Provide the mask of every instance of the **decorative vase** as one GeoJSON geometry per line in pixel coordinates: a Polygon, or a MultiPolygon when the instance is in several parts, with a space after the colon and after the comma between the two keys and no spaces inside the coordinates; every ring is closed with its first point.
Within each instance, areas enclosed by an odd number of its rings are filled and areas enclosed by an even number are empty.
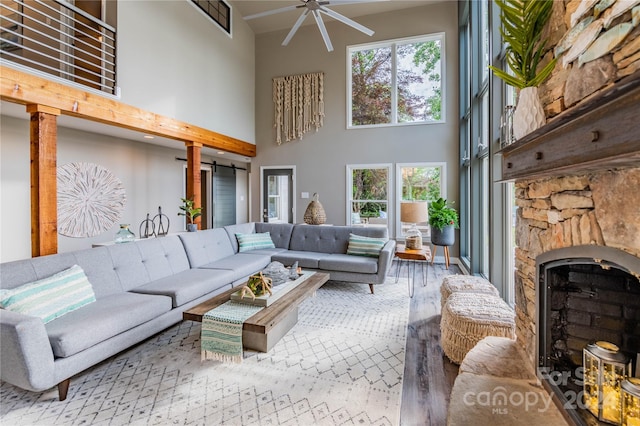
{"type": "Polygon", "coordinates": [[[320,225],[326,223],[326,216],[325,211],[321,203],[320,203],[318,194],[314,193],[312,200],[307,207],[303,217],[304,222],[308,224],[315,225],[320,225]]]}
{"type": "Polygon", "coordinates": [[[187,231],[190,232],[195,232],[199,229],[198,228],[197,224],[196,224],[191,223],[187,224],[187,231]]]}
{"type": "Polygon", "coordinates": [[[520,90],[518,97],[518,101],[513,116],[513,137],[518,140],[542,126],[546,123],[546,118],[538,95],[538,91],[537,87],[527,87],[520,90]]]}
{"type": "Polygon", "coordinates": [[[453,225],[449,225],[440,230],[432,226],[431,229],[431,240],[432,244],[440,246],[452,246],[455,242],[455,233],[453,225]]]}
{"type": "Polygon", "coordinates": [[[129,228],[130,224],[120,224],[120,229],[116,234],[114,241],[117,244],[130,242],[135,240],[135,235],[129,228]]]}

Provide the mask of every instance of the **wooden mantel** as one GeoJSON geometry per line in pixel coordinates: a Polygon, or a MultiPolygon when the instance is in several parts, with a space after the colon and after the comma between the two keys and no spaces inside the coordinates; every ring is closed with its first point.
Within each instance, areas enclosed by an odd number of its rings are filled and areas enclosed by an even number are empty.
{"type": "Polygon", "coordinates": [[[566,175],[620,167],[640,166],[640,72],[636,72],[607,89],[601,91],[555,117],[542,127],[501,150],[502,158],[502,181],[525,179],[537,179],[551,176],[566,175]]]}
{"type": "MultiPolygon", "coordinates": [[[[5,66],[0,66],[0,96],[1,100],[27,105],[40,105],[59,110],[61,114],[76,117],[184,142],[195,142],[203,146],[249,157],[256,157],[256,148],[253,144],[171,118],[166,117],[125,104],[112,99],[55,82],[5,66]]],[[[181,148],[183,144],[176,147],[181,148]]]]}

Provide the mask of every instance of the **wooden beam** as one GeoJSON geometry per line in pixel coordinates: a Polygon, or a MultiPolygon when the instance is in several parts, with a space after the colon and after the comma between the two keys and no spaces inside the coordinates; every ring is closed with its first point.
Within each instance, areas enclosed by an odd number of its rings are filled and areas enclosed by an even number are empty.
{"type": "Polygon", "coordinates": [[[57,231],[57,177],[56,173],[57,157],[57,116],[60,112],[52,108],[35,105],[29,105],[26,110],[31,113],[30,130],[31,174],[31,234],[32,257],[35,257],[57,253],[58,248],[57,231]]]}
{"type": "MultiPolygon", "coordinates": [[[[195,142],[185,142],[187,153],[187,198],[194,200],[194,207],[201,207],[201,173],[200,169],[201,159],[201,150],[202,144],[195,142]]],[[[201,223],[201,219],[199,216],[194,222],[200,229],[201,223]]]]}
{"type": "Polygon", "coordinates": [[[4,66],[0,66],[0,98],[5,101],[23,104],[38,104],[60,110],[63,114],[167,138],[183,142],[187,140],[199,143],[204,146],[249,157],[256,157],[256,148],[253,144],[177,120],[146,111],[91,92],[84,91],[4,66]]]}

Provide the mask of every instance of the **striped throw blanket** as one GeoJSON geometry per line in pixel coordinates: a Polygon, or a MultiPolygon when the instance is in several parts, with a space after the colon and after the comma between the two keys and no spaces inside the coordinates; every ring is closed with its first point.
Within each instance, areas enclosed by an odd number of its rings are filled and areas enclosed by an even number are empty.
{"type": "Polygon", "coordinates": [[[229,301],[205,313],[202,320],[201,339],[201,360],[205,360],[209,359],[227,362],[241,363],[243,356],[242,331],[244,321],[262,309],[264,307],[229,301]]]}

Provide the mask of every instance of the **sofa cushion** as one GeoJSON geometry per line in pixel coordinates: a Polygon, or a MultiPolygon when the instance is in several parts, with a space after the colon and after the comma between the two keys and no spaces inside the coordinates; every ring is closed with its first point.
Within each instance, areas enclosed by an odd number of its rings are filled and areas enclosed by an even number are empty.
{"type": "Polygon", "coordinates": [[[137,288],[132,289],[131,292],[146,294],[160,295],[164,295],[172,298],[172,306],[175,308],[214,291],[231,283],[234,278],[233,271],[222,269],[190,269],[171,276],[159,279],[137,288]]]}
{"type": "Polygon", "coordinates": [[[276,223],[256,222],[255,225],[255,232],[269,232],[272,240],[277,248],[289,249],[292,232],[294,228],[294,224],[284,223],[276,223]]]}
{"type": "Polygon", "coordinates": [[[330,271],[337,271],[374,274],[378,272],[378,259],[373,257],[355,256],[343,254],[332,254],[319,260],[319,269],[330,271]]]}
{"type": "Polygon", "coordinates": [[[238,253],[238,254],[203,265],[199,268],[214,269],[221,269],[233,271],[233,280],[239,279],[254,273],[266,267],[271,262],[271,256],[264,254],[238,253]]]}
{"type": "Polygon", "coordinates": [[[166,277],[190,269],[189,261],[186,254],[184,247],[177,235],[163,236],[165,237],[152,238],[141,240],[135,243],[141,254],[142,261],[149,275],[150,280],[155,280],[166,277]]]}
{"type": "Polygon", "coordinates": [[[239,252],[245,252],[254,250],[259,249],[265,249],[276,248],[272,240],[269,232],[264,233],[256,233],[246,234],[236,233],[235,236],[237,240],[239,248],[238,249],[239,252]]]}
{"type": "Polygon", "coordinates": [[[98,300],[102,297],[125,291],[117,274],[107,247],[103,247],[91,248],[73,252],[76,263],[82,267],[91,283],[98,300]]]}
{"type": "Polygon", "coordinates": [[[229,237],[225,229],[221,228],[216,228],[193,232],[185,232],[178,235],[183,244],[189,260],[191,268],[197,268],[209,263],[231,256],[235,253],[229,237]]]}
{"type": "Polygon", "coordinates": [[[55,319],[96,301],[93,289],[84,272],[80,266],[76,265],[48,277],[11,289],[0,290],[0,307],[12,311],[41,318],[45,324],[55,319]]]}
{"type": "Polygon", "coordinates": [[[125,291],[142,285],[148,283],[151,279],[148,271],[144,265],[142,255],[135,242],[128,242],[128,243],[114,244],[106,247],[113,263],[113,268],[122,286],[125,291]]]}
{"type": "Polygon", "coordinates": [[[224,228],[231,243],[234,253],[239,253],[239,245],[236,236],[237,233],[246,234],[250,234],[255,232],[255,222],[249,222],[247,223],[236,224],[224,226],[224,228]]]}
{"type": "Polygon", "coordinates": [[[388,229],[385,227],[361,227],[339,226],[322,226],[301,224],[297,224],[294,228],[289,249],[299,251],[310,251],[324,253],[340,253],[345,254],[347,250],[350,233],[363,236],[377,238],[388,238],[388,229]]]}
{"type": "Polygon", "coordinates": [[[388,240],[387,238],[374,238],[351,234],[350,233],[347,254],[358,256],[379,257],[380,252],[388,240]]]}
{"type": "Polygon", "coordinates": [[[297,261],[299,266],[303,268],[319,269],[319,260],[329,256],[331,254],[325,253],[321,253],[310,251],[299,251],[289,250],[272,255],[272,260],[280,262],[287,266],[291,266],[297,261]]]}
{"type": "Polygon", "coordinates": [[[171,298],[164,296],[146,295],[127,292],[123,292],[105,297],[88,306],[78,309],[45,325],[55,357],[68,357],[155,318],[171,310],[171,298]]]}

